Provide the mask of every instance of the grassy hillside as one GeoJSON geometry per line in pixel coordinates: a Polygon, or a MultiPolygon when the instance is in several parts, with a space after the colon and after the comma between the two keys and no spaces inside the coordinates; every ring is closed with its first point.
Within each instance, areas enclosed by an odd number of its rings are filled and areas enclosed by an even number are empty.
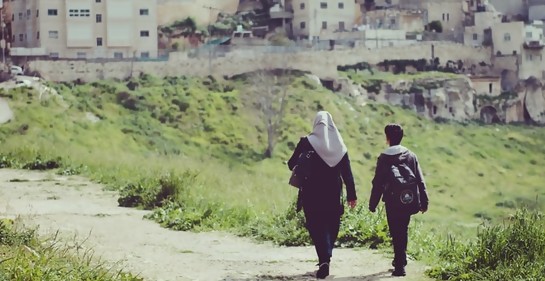
{"type": "MultiPolygon", "coordinates": [[[[178,229],[239,229],[239,233],[273,240],[285,244],[298,244],[308,239],[300,228],[300,218],[288,210],[296,194],[295,189],[287,185],[289,172],[283,162],[288,159],[299,138],[309,132],[316,110],[327,110],[331,112],[347,144],[352,161],[361,209],[348,213],[340,241],[347,246],[387,240],[383,218],[378,220],[365,211],[376,159],[385,146],[383,127],[390,122],[399,122],[405,127],[406,135],[403,144],[417,153],[425,174],[431,200],[429,213],[415,217],[418,233],[450,234],[474,236],[478,225],[484,222],[499,223],[521,206],[543,211],[542,167],[545,163],[545,129],[535,127],[447,123],[436,123],[399,108],[373,103],[360,104],[316,86],[304,77],[295,77],[291,84],[287,110],[274,156],[269,159],[262,157],[266,147],[266,130],[256,103],[259,93],[251,92],[248,81],[217,81],[213,79],[175,78],[160,79],[144,76],[129,82],[103,81],[84,85],[54,84],[61,97],[38,100],[37,92],[21,89],[3,93],[16,115],[16,120],[0,126],[0,165],[37,165],[49,160],[60,163],[59,173],[81,173],[122,192],[125,199],[149,208],[161,207],[152,217],[167,226],[178,229]],[[90,122],[89,113],[99,118],[97,123],[90,122]],[[175,199],[168,202],[161,200],[169,196],[175,199]]],[[[411,245],[413,256],[423,251],[419,245],[411,245]]],[[[427,248],[433,248],[436,243],[422,238],[427,248]]]]}

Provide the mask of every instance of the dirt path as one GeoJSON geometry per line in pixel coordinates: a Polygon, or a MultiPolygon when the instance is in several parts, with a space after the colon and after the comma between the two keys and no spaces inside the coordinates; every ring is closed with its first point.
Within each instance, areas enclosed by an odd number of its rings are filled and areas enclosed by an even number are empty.
{"type": "MultiPolygon", "coordinates": [[[[313,247],[279,247],[266,243],[260,244],[222,232],[202,233],[193,233],[173,231],[162,228],[155,223],[142,218],[146,212],[132,209],[117,207],[116,194],[103,191],[101,186],[80,177],[67,177],[37,172],[0,169],[0,217],[20,217],[26,222],[39,225],[41,234],[51,234],[58,230],[63,234],[82,240],[87,239],[83,246],[94,249],[96,255],[107,261],[116,262],[120,261],[125,269],[138,274],[148,280],[314,280],[315,254],[313,247]]],[[[335,249],[331,267],[331,275],[327,280],[381,280],[390,279],[390,259],[375,251],[359,249],[335,249]]],[[[423,274],[424,269],[422,265],[410,262],[408,268],[408,276],[398,280],[427,280],[423,274]]]]}

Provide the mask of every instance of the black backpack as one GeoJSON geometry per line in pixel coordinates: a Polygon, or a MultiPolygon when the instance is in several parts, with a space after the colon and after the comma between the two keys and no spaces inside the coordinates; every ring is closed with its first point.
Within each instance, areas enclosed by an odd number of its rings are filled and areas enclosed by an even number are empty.
{"type": "Polygon", "coordinates": [[[406,163],[396,163],[391,165],[389,170],[390,176],[388,187],[388,190],[391,196],[389,204],[398,211],[411,214],[415,214],[419,212],[420,208],[420,197],[418,187],[418,181],[414,173],[406,163]]]}

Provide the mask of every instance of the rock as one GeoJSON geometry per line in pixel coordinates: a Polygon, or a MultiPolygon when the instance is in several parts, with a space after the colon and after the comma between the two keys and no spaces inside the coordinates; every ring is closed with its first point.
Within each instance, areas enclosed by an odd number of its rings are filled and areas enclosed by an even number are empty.
{"type": "Polygon", "coordinates": [[[305,76],[312,81],[316,83],[317,86],[321,87],[322,85],[320,78],[318,76],[310,74],[306,74],[305,76]]]}
{"type": "Polygon", "coordinates": [[[0,98],[0,124],[3,124],[8,122],[13,119],[14,116],[13,113],[8,104],[4,99],[0,98]]]}
{"type": "Polygon", "coordinates": [[[545,124],[545,98],[543,92],[542,84],[539,80],[530,78],[526,82],[526,93],[524,101],[528,114],[532,121],[541,124],[545,124]]]}
{"type": "Polygon", "coordinates": [[[97,116],[90,112],[86,112],[85,115],[86,113],[86,119],[93,123],[96,123],[100,121],[101,119],[97,116]]]}

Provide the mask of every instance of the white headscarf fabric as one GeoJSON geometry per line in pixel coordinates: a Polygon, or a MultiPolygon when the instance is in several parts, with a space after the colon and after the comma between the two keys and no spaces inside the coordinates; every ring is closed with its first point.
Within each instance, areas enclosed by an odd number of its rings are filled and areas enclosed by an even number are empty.
{"type": "Polygon", "coordinates": [[[315,118],[312,133],[307,136],[308,140],[320,157],[331,167],[336,166],[342,159],[347,152],[347,148],[334,122],[330,113],[326,111],[319,111],[315,118]]]}

